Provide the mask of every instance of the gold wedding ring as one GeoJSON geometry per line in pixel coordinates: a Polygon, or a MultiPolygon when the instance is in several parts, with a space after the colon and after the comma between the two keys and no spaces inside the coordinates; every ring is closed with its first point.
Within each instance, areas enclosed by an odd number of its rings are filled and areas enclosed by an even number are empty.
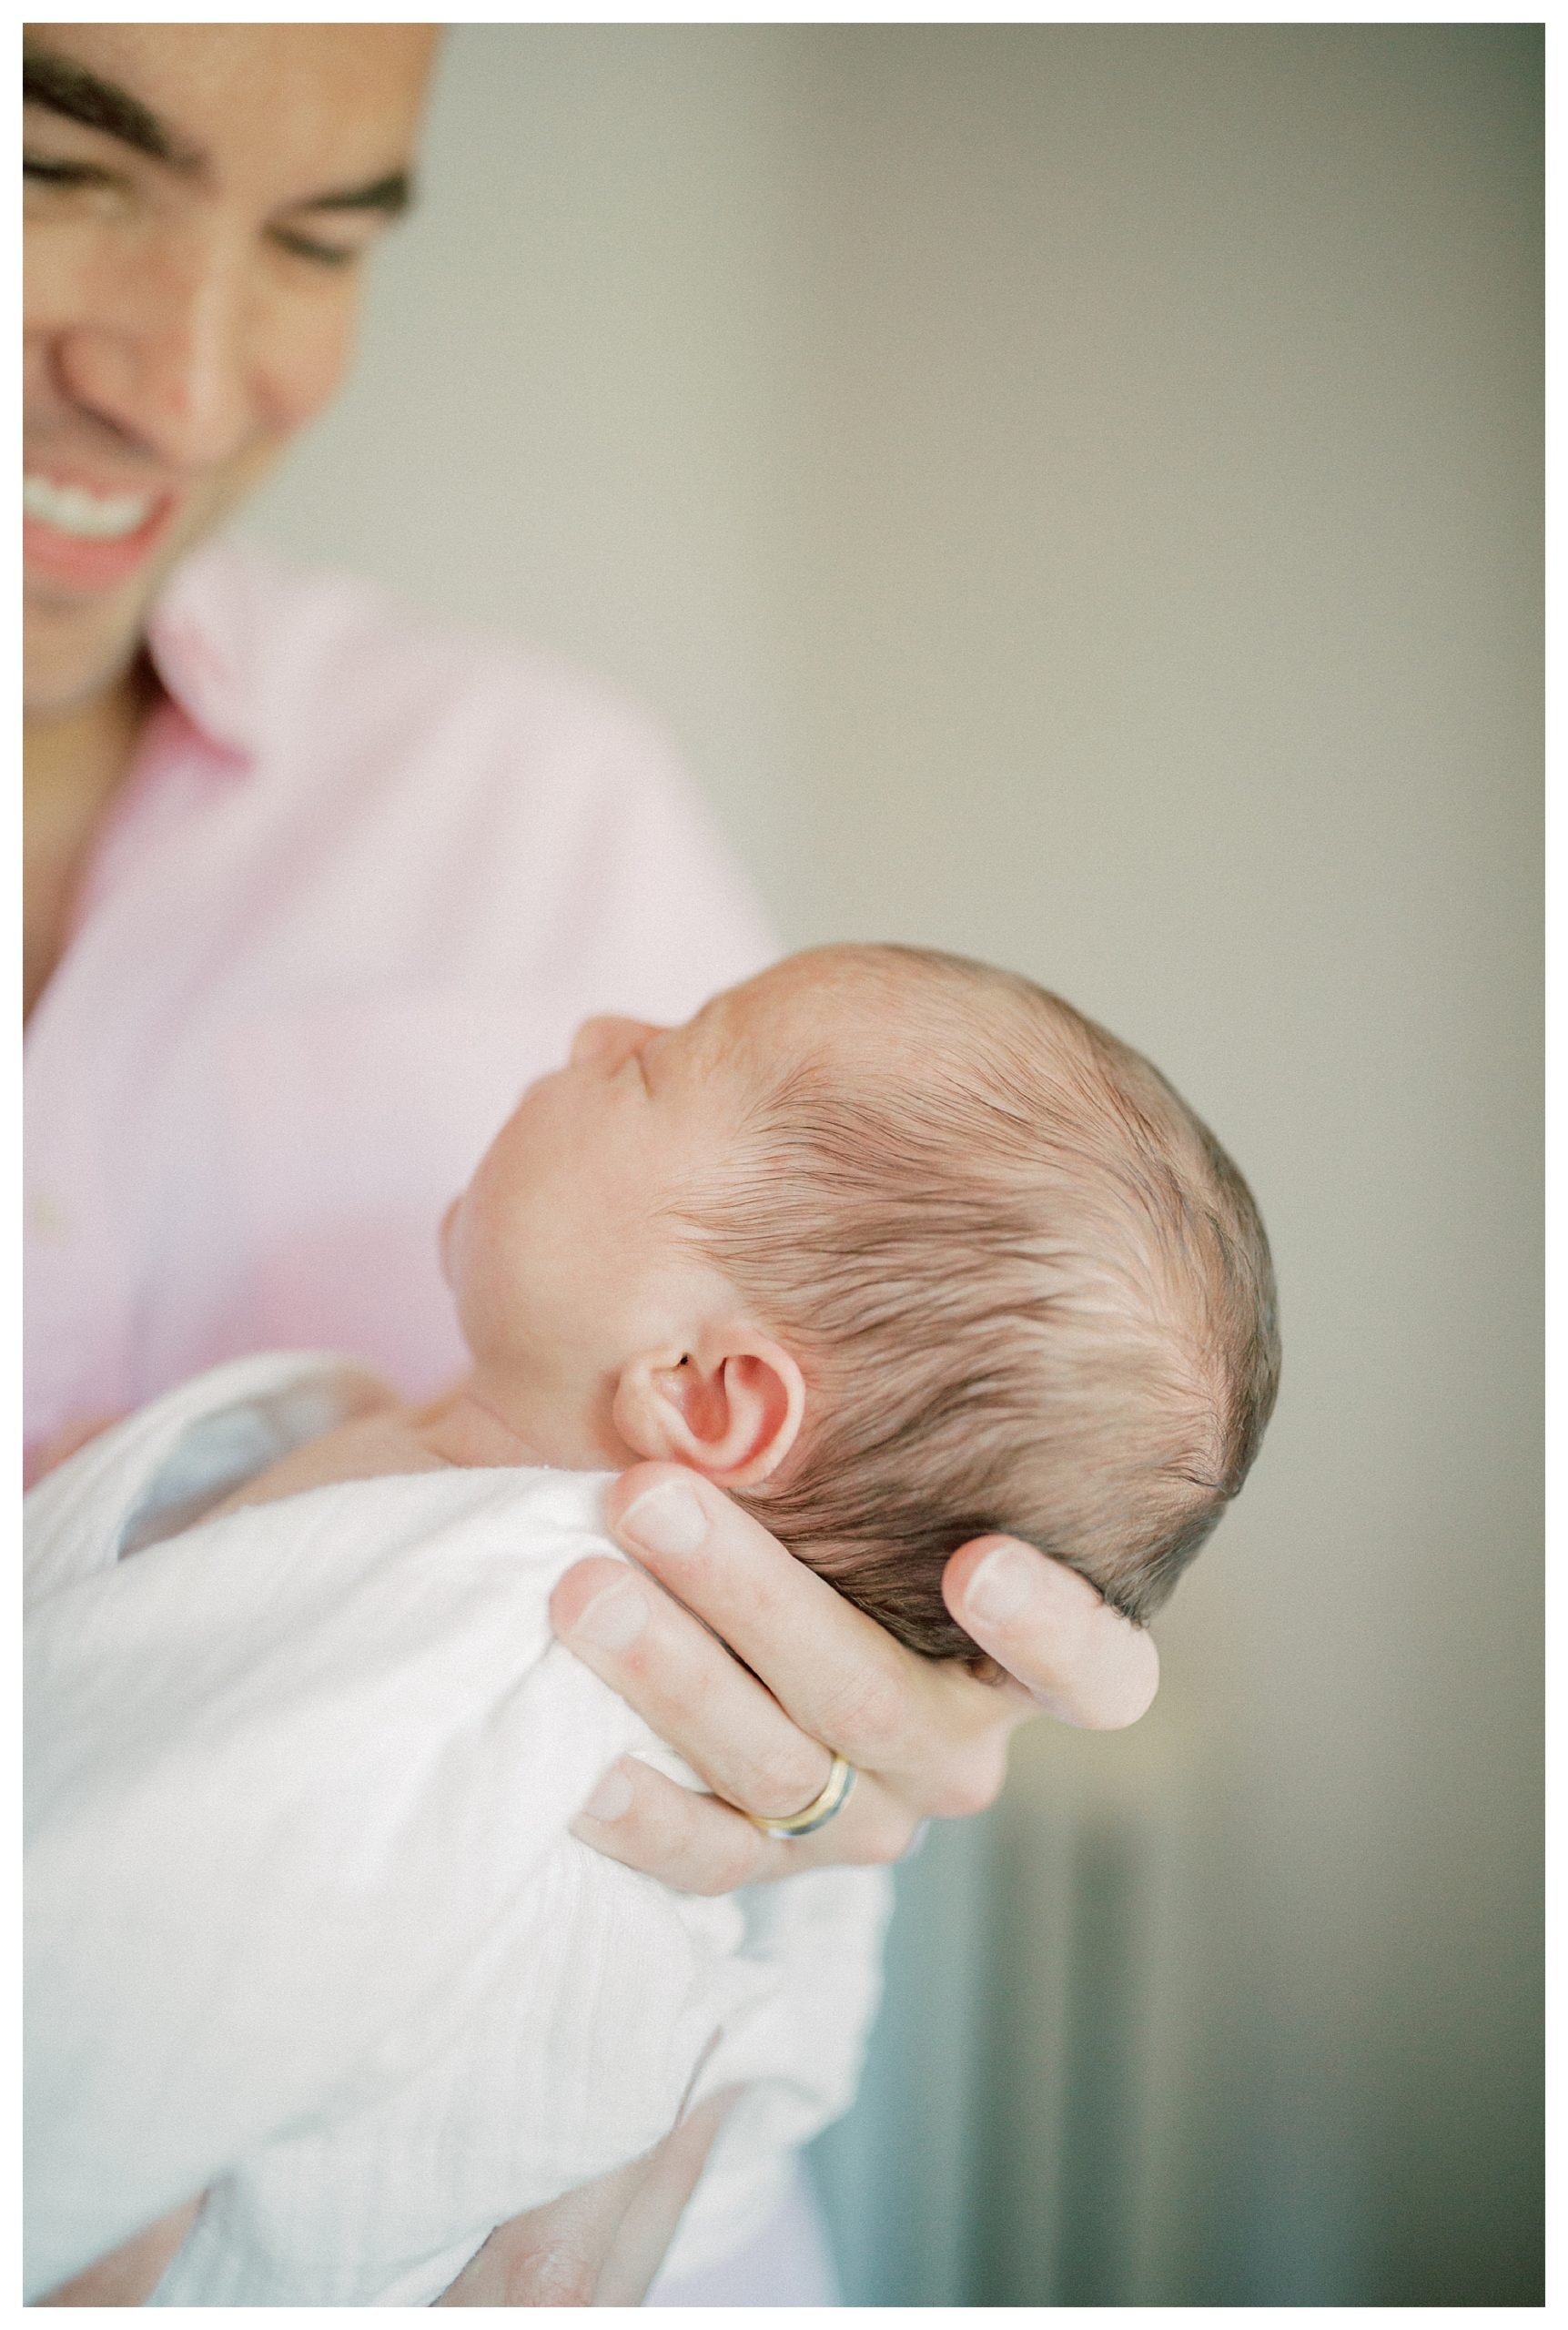
{"type": "Polygon", "coordinates": [[[837,1814],[849,1797],[856,1775],[855,1768],[841,1755],[835,1753],[826,1783],[817,1797],[794,1816],[778,1819],[750,1813],[746,1816],[767,1837],[785,1840],[798,1839],[821,1829],[837,1814]]]}

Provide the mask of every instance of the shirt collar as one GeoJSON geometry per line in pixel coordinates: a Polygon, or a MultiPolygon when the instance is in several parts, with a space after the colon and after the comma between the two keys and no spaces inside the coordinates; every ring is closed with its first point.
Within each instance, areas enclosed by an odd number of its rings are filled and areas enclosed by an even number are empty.
{"type": "Polygon", "coordinates": [[[248,765],[258,747],[258,708],[248,678],[239,562],[221,544],[195,552],[176,569],[149,613],[147,635],[148,652],[158,679],[178,709],[204,737],[228,759],[248,765]]]}

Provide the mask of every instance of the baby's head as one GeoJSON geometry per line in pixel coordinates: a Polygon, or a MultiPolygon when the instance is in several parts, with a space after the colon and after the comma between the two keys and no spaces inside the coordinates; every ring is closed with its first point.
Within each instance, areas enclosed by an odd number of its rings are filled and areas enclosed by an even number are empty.
{"type": "Polygon", "coordinates": [[[798,956],[716,999],[680,1029],[597,1019],[581,1030],[569,1067],[530,1089],[449,1220],[443,1246],[481,1398],[548,1461],[585,1465],[663,1457],[695,1465],[748,1506],[797,1555],[915,1648],[939,1656],[974,1652],[941,1600],[940,1571],[959,1543],[991,1531],[1021,1535],[1069,1564],[1134,1619],[1158,1608],[1246,1476],[1274,1402],[1280,1354],[1269,1249],[1250,1192],[1218,1143],[1147,1060],[1022,978],[954,957],[898,947],[842,946],[798,956]]]}

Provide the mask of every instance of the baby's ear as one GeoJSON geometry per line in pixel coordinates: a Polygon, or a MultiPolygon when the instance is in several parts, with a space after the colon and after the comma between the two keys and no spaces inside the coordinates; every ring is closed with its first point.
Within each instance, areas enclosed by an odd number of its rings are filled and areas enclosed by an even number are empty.
{"type": "Polygon", "coordinates": [[[799,1436],[806,1397],[801,1369],[783,1347],[740,1321],[703,1331],[689,1348],[644,1353],[626,1364],[619,1379],[613,1406],[613,1423],[622,1439],[642,1458],[685,1463],[727,1490],[753,1486],[771,1476],[799,1436]]]}

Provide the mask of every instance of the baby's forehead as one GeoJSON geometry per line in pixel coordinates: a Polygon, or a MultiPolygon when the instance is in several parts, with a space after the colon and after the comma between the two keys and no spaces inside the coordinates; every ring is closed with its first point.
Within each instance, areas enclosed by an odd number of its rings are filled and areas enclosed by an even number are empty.
{"type": "Polygon", "coordinates": [[[1186,1146],[1161,1099],[1153,1071],[1047,992],[1006,972],[959,958],[891,947],[838,944],[794,954],[719,998],[700,1017],[714,1047],[769,1080],[792,1067],[808,1065],[869,1092],[885,1083],[919,1090],[936,1130],[945,1096],[963,1120],[955,1126],[967,1141],[976,1138],[975,1101],[995,1103],[1010,1139],[1031,1130],[1048,1136],[1062,1158],[1078,1150],[1103,1166],[1127,1150],[1186,1146]]]}
{"type": "Polygon", "coordinates": [[[920,1023],[921,983],[910,966],[878,959],[872,950],[840,946],[822,947],[789,957],[720,998],[700,1018],[713,1036],[754,1049],[776,1064],[784,1055],[827,1057],[872,1043],[887,1043],[916,1033],[920,1023]]]}

